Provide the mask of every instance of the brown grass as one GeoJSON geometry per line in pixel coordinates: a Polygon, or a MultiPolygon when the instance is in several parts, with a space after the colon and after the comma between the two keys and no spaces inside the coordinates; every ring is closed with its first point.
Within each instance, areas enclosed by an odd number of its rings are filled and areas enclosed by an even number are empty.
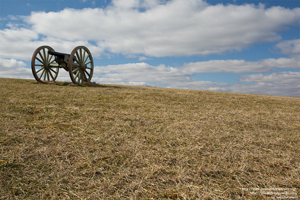
{"type": "Polygon", "coordinates": [[[300,182],[300,98],[228,93],[205,91],[91,84],[85,87],[75,86],[69,83],[40,84],[32,80],[10,79],[0,79],[0,199],[271,199],[272,195],[254,195],[250,192],[251,188],[296,188],[293,192],[299,194],[300,182]]]}

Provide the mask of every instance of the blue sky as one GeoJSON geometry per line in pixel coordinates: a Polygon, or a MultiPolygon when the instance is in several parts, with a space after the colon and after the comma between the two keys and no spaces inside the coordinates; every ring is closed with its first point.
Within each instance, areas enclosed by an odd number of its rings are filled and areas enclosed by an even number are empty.
{"type": "MultiPolygon", "coordinates": [[[[83,45],[89,48],[94,58],[95,68],[92,81],[100,83],[149,86],[246,93],[300,97],[300,0],[198,0],[57,0],[0,0],[0,77],[20,78],[33,79],[30,67],[31,57],[35,49],[43,45],[48,45],[61,52],[70,53],[77,45],[83,45]]],[[[70,81],[68,73],[61,68],[58,80],[65,81],[70,81]]]]}

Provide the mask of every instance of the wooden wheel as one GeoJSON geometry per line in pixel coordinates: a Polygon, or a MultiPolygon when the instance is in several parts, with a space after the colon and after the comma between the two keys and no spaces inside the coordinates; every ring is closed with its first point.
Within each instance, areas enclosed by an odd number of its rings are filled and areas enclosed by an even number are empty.
{"type": "Polygon", "coordinates": [[[93,59],[91,54],[88,48],[83,46],[78,46],[73,49],[73,50],[70,56],[69,61],[69,71],[70,77],[73,83],[78,84],[80,84],[84,82],[90,82],[92,78],[94,67],[93,59]]]}
{"type": "Polygon", "coordinates": [[[51,81],[55,81],[58,75],[59,70],[58,65],[57,63],[53,63],[55,62],[55,58],[54,56],[49,54],[48,52],[49,50],[54,51],[54,49],[49,46],[42,46],[38,48],[37,48],[32,57],[31,64],[32,72],[35,78],[38,82],[45,83],[51,81]]]}

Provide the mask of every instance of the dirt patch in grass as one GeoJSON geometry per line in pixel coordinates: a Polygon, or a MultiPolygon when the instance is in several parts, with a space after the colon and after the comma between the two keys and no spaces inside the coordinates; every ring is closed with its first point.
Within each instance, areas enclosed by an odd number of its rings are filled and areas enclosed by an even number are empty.
{"type": "Polygon", "coordinates": [[[32,80],[10,79],[0,79],[0,199],[269,199],[278,195],[254,194],[252,188],[288,188],[298,195],[300,186],[300,114],[300,98],[188,90],[108,85],[91,83],[91,87],[82,87],[67,83],[39,84],[32,80]]]}

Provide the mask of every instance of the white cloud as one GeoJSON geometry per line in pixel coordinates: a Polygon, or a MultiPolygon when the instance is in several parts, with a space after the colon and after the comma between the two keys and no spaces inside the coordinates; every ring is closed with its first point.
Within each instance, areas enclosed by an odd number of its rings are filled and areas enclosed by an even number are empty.
{"type": "Polygon", "coordinates": [[[184,64],[182,69],[188,72],[193,73],[240,73],[263,72],[267,72],[274,71],[274,68],[296,68],[300,69],[300,60],[292,58],[280,58],[278,59],[266,59],[256,62],[248,62],[244,60],[213,60],[201,62],[190,63],[184,64]]]}
{"type": "MultiPolygon", "coordinates": [[[[260,42],[277,40],[281,37],[275,33],[288,25],[292,25],[300,19],[300,8],[291,10],[278,7],[266,9],[262,6],[246,5],[239,6],[235,5],[217,5],[213,6],[201,0],[173,0],[169,1],[159,0],[134,0],[126,1],[115,0],[105,9],[97,8],[93,9],[89,8],[80,10],[70,9],[65,9],[59,12],[34,12],[29,16],[8,16],[12,20],[24,20],[23,28],[16,23],[8,23],[9,28],[0,30],[0,57],[5,58],[25,59],[29,60],[34,49],[46,43],[59,51],[71,51],[78,43],[93,49],[95,56],[103,54],[105,50],[111,53],[121,53],[125,55],[141,55],[158,57],[171,56],[219,54],[226,51],[239,50],[252,44],[260,42]],[[52,30],[55,24],[55,31],[52,30]]],[[[299,53],[299,40],[280,42],[277,46],[284,53],[299,53]]]]}
{"type": "Polygon", "coordinates": [[[0,30],[0,57],[5,58],[29,59],[30,57],[28,53],[31,49],[31,54],[33,53],[34,45],[36,49],[37,47],[37,43],[40,43],[38,42],[31,42],[30,44],[30,41],[38,39],[38,34],[34,31],[27,29],[22,28],[20,29],[8,29],[0,30]]]}
{"type": "Polygon", "coordinates": [[[32,77],[32,74],[30,69],[26,68],[25,69],[26,65],[24,62],[15,60],[16,59],[4,59],[0,58],[0,77],[13,78],[28,78],[32,77]]]}
{"type": "Polygon", "coordinates": [[[183,65],[183,69],[189,71],[193,73],[240,73],[259,72],[263,72],[272,71],[272,67],[270,66],[263,65],[262,63],[256,62],[247,62],[244,60],[212,60],[208,61],[191,63],[188,63],[183,65]]]}
{"type": "Polygon", "coordinates": [[[155,86],[161,86],[173,88],[198,89],[199,90],[213,90],[213,88],[229,85],[225,83],[221,83],[206,81],[201,81],[189,78],[192,74],[187,73],[179,68],[169,67],[164,66],[166,65],[152,66],[146,63],[128,63],[130,64],[118,65],[112,65],[97,67],[95,67],[94,75],[102,78],[98,78],[91,80],[102,83],[115,84],[134,85],[138,85],[142,86],[146,85],[155,86]]]}
{"type": "Polygon", "coordinates": [[[47,37],[43,38],[39,38],[40,36],[34,31],[29,29],[21,28],[15,28],[13,29],[8,29],[0,30],[0,58],[13,58],[17,59],[30,60],[35,49],[42,45],[46,45],[50,46],[56,50],[62,52],[66,53],[70,53],[76,46],[83,45],[88,47],[91,51],[94,56],[98,56],[104,51],[96,46],[91,44],[86,40],[78,40],[74,41],[64,40],[56,38],[47,37]]]}
{"type": "Polygon", "coordinates": [[[26,64],[24,62],[15,60],[16,59],[1,59],[0,57],[0,61],[1,71],[6,71],[6,69],[15,68],[21,68],[26,66],[26,64]]]}
{"type": "Polygon", "coordinates": [[[20,16],[10,15],[8,15],[8,18],[11,20],[19,20],[20,18],[20,16]]]}
{"type": "Polygon", "coordinates": [[[128,82],[132,81],[137,82],[154,82],[159,84],[165,83],[169,83],[173,81],[182,81],[186,79],[190,74],[186,74],[180,69],[172,67],[167,67],[164,65],[160,65],[155,67],[143,62],[144,63],[133,63],[117,65],[110,65],[106,66],[96,67],[94,73],[97,76],[101,76],[103,81],[124,82],[128,82]]]}
{"type": "Polygon", "coordinates": [[[266,9],[262,6],[257,7],[253,5],[217,5],[213,6],[199,0],[173,0],[163,3],[153,0],[144,1],[134,0],[126,1],[114,0],[112,4],[103,10],[99,8],[78,10],[70,9],[65,9],[59,12],[34,12],[27,19],[27,21],[37,33],[50,37],[54,37],[69,40],[95,40],[101,48],[104,48],[113,53],[121,53],[126,55],[139,54],[160,57],[166,56],[199,55],[216,54],[232,50],[239,50],[252,44],[267,41],[275,41],[281,38],[276,32],[283,29],[285,26],[295,24],[300,18],[300,9],[298,8],[292,10],[279,7],[274,7],[266,9]],[[140,11],[139,8],[143,6],[149,6],[140,11]],[[56,32],[50,24],[55,24],[56,32]]]}
{"type": "Polygon", "coordinates": [[[112,0],[112,4],[117,8],[121,9],[125,9],[134,8],[139,6],[139,0],[129,0],[123,1],[125,0],[112,0]]]}
{"type": "Polygon", "coordinates": [[[269,75],[257,74],[242,76],[241,77],[239,80],[241,82],[266,82],[271,83],[290,84],[299,84],[300,86],[300,72],[281,72],[277,73],[273,73],[269,75]]]}
{"type": "Polygon", "coordinates": [[[143,56],[141,56],[140,58],[139,56],[139,61],[141,61],[148,60],[148,58],[143,56]]]}
{"type": "Polygon", "coordinates": [[[280,42],[275,46],[280,49],[282,54],[287,54],[293,57],[298,57],[300,60],[300,39],[295,39],[297,40],[288,40],[280,42]]]}
{"type": "Polygon", "coordinates": [[[283,58],[275,59],[271,58],[273,59],[265,59],[258,62],[259,63],[267,67],[282,68],[287,68],[300,69],[300,59],[294,58],[283,58]]]}
{"type": "Polygon", "coordinates": [[[236,84],[216,89],[219,91],[229,92],[240,93],[246,93],[259,94],[268,95],[283,96],[287,96],[300,97],[300,84],[282,84],[262,83],[257,83],[255,84],[236,84]]]}

